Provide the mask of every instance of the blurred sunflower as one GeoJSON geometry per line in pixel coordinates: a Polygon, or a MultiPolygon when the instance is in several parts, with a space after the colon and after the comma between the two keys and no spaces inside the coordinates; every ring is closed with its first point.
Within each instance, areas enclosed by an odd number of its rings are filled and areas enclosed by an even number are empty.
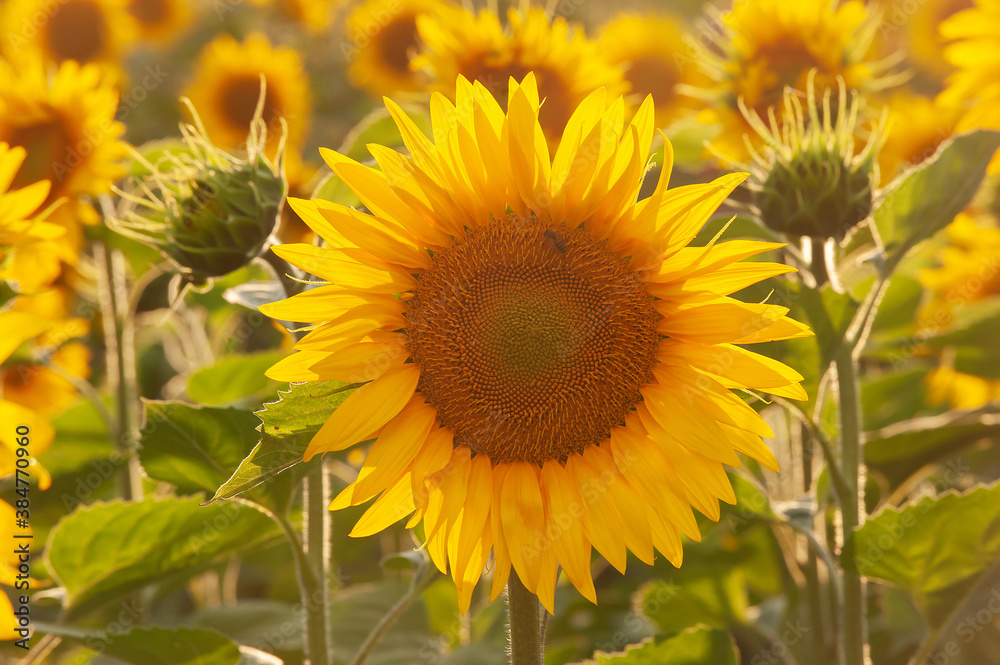
{"type": "Polygon", "coordinates": [[[127,9],[135,21],[141,38],[145,42],[153,42],[161,44],[167,44],[175,39],[191,26],[192,10],[189,0],[128,0],[127,9]]]}
{"type": "Polygon", "coordinates": [[[338,8],[345,4],[348,0],[279,0],[280,7],[284,15],[301,24],[309,35],[316,36],[322,35],[328,30],[334,19],[338,8]]]}
{"type": "MultiPolygon", "coordinates": [[[[943,333],[953,324],[962,307],[989,298],[1000,296],[1000,269],[997,264],[997,258],[1000,254],[1000,230],[989,215],[974,215],[964,211],[946,228],[948,243],[938,253],[938,267],[921,271],[920,282],[930,294],[919,314],[920,325],[943,333]]],[[[962,365],[961,370],[956,369],[953,358],[946,353],[941,366],[931,371],[926,379],[930,401],[934,403],[949,402],[954,408],[977,408],[994,399],[1000,399],[1000,380],[986,378],[964,371],[981,365],[975,359],[962,365]]]]}
{"type": "MultiPolygon", "coordinates": [[[[20,561],[16,550],[15,539],[16,532],[22,535],[33,532],[30,527],[26,530],[16,529],[17,522],[15,508],[4,501],[0,500],[0,530],[0,544],[3,544],[3,552],[0,556],[0,584],[15,589],[20,561]]],[[[0,641],[17,640],[20,636],[16,629],[18,622],[7,594],[0,590],[0,641]]]]}
{"type": "Polygon", "coordinates": [[[842,78],[847,88],[868,91],[886,86],[894,81],[885,75],[894,60],[870,61],[867,57],[877,24],[862,2],[854,0],[839,3],[828,0],[761,0],[757,2],[740,2],[719,20],[718,53],[706,51],[700,59],[713,83],[702,92],[712,106],[699,114],[702,122],[721,124],[722,131],[712,144],[713,150],[724,158],[736,162],[747,162],[750,158],[743,135],[754,135],[739,109],[738,100],[742,99],[747,109],[764,119],[772,106],[781,117],[780,100],[786,86],[804,92],[810,71],[816,70],[815,83],[820,94],[825,89],[838,89],[837,78],[842,78]]]}
{"type": "MultiPolygon", "coordinates": [[[[40,209],[48,197],[51,186],[48,180],[42,180],[11,191],[11,186],[26,157],[26,150],[20,146],[10,147],[6,142],[0,142],[0,263],[6,261],[9,256],[19,248],[37,242],[56,239],[65,234],[64,227],[44,221],[45,213],[40,209]]],[[[0,271],[0,279],[6,279],[4,273],[0,271]]]]}
{"type": "Polygon", "coordinates": [[[879,5],[883,15],[880,26],[880,41],[890,32],[902,29],[901,41],[909,62],[921,72],[936,80],[941,80],[953,70],[942,55],[945,42],[939,30],[941,23],[951,16],[974,5],[974,0],[925,0],[915,3],[910,0],[880,0],[879,5]]]}
{"type": "Polygon", "coordinates": [[[422,524],[430,557],[441,570],[451,569],[464,613],[491,551],[494,559],[493,598],[502,591],[512,568],[551,613],[558,565],[584,596],[596,600],[590,569],[591,545],[622,571],[627,548],[649,564],[655,547],[677,566],[682,558],[680,534],[701,538],[691,506],[713,519],[720,517],[718,500],[736,500],[722,465],[740,466],[739,451],[775,470],[777,461],[760,437],[773,435],[755,411],[729,389],[750,387],[801,400],[800,374],[782,364],[735,345],[811,335],[780,306],[739,302],[728,294],[792,268],[774,263],[739,263],[781,245],[747,241],[685,247],[745,174],[726,175],[711,183],[668,189],[671,149],[653,195],[637,203],[654,131],[654,103],[648,97],[625,129],[621,97],[608,104],[604,88],[591,93],[573,113],[552,160],[539,119],[541,96],[532,73],[519,84],[511,79],[506,114],[485,85],[458,78],[455,106],[437,93],[430,104],[436,143],[427,139],[395,102],[385,101],[412,156],[371,144],[380,172],[329,150],[323,156],[371,213],[321,200],[290,202],[328,246],[284,245],[273,248],[279,256],[332,283],[260,308],[269,317],[314,324],[292,355],[267,373],[276,380],[307,381],[331,379],[361,384],[309,442],[305,459],[377,437],[357,478],[330,506],[335,510],[380,496],[356,524],[352,536],[372,535],[414,512],[407,526],[422,524]]]}
{"type": "Polygon", "coordinates": [[[197,110],[213,144],[225,149],[244,146],[260,95],[262,74],[266,82],[263,118],[268,130],[267,156],[274,157],[281,138],[280,118],[288,124],[287,140],[290,151],[302,145],[308,128],[311,110],[309,83],[301,58],[293,48],[273,46],[264,34],[255,32],[248,35],[242,44],[230,35],[220,35],[205,47],[198,60],[196,77],[185,93],[197,110]]]}
{"type": "Polygon", "coordinates": [[[97,213],[79,197],[104,194],[125,169],[116,161],[128,155],[126,146],[118,140],[125,127],[114,119],[118,101],[118,94],[106,69],[94,64],[81,66],[72,61],[64,62],[50,79],[41,59],[16,64],[0,61],[0,141],[26,149],[24,160],[9,186],[15,188],[27,187],[48,180],[52,185],[42,205],[48,205],[65,196],[69,201],[54,210],[47,220],[62,225],[67,231],[60,237],[21,248],[12,259],[7,278],[20,281],[22,291],[32,291],[53,281],[61,271],[61,262],[73,264],[82,246],[81,223],[92,224],[98,221],[97,213]]]}
{"type": "MultiPolygon", "coordinates": [[[[4,394],[0,394],[0,421],[7,423],[25,424],[30,428],[32,437],[32,475],[38,479],[38,488],[47,489],[51,483],[51,476],[35,461],[36,456],[50,447],[55,435],[54,427],[41,415],[33,410],[14,401],[8,400],[4,394]]],[[[12,355],[23,353],[22,346],[51,329],[52,323],[46,319],[31,313],[7,309],[0,312],[0,365],[7,367],[12,355]]],[[[17,441],[14,427],[0,428],[0,449],[5,449],[0,457],[0,477],[13,474],[15,469],[17,441]]]]}
{"type": "Polygon", "coordinates": [[[123,47],[135,39],[137,27],[127,8],[128,0],[61,0],[57,2],[47,2],[40,0],[9,0],[2,12],[4,33],[3,52],[8,59],[22,61],[26,54],[40,53],[47,62],[60,63],[71,60],[80,64],[101,63],[117,70],[123,47]]]}
{"type": "Polygon", "coordinates": [[[36,294],[17,297],[10,310],[35,315],[49,322],[49,326],[44,333],[25,343],[21,351],[22,357],[9,363],[0,370],[0,383],[3,399],[18,404],[46,417],[58,414],[77,400],[77,389],[67,375],[84,379],[89,377],[91,353],[86,345],[74,340],[88,332],[89,326],[85,319],[69,316],[70,305],[74,297],[65,286],[54,286],[36,294]]]}
{"type": "Polygon", "coordinates": [[[705,74],[688,55],[689,48],[683,41],[683,23],[680,18],[666,14],[623,15],[605,25],[598,37],[600,52],[610,63],[623,67],[625,80],[630,84],[633,97],[639,100],[652,94],[656,107],[656,125],[664,128],[683,113],[704,106],[695,99],[684,95],[679,86],[703,87],[708,83],[705,74]]]}
{"type": "MultiPolygon", "coordinates": [[[[979,128],[1000,130],[1000,0],[977,0],[976,7],[956,14],[941,25],[941,34],[952,43],[945,49],[944,56],[958,70],[947,79],[948,87],[940,96],[943,104],[961,106],[967,109],[956,128],[958,132],[979,128]]],[[[989,173],[1000,172],[1000,151],[990,163],[989,173]]]]}
{"type": "Polygon", "coordinates": [[[417,16],[427,15],[438,19],[446,5],[440,0],[369,0],[354,9],[345,24],[345,34],[348,40],[344,48],[349,64],[347,72],[352,84],[377,97],[404,92],[422,91],[426,82],[423,76],[411,69],[410,62],[418,49],[417,16]]]}
{"type": "Polygon", "coordinates": [[[453,8],[437,20],[427,17],[417,18],[418,31],[426,47],[413,62],[413,67],[426,69],[435,80],[430,87],[454,100],[456,96],[455,81],[459,75],[482,84],[503,104],[506,99],[509,79],[521,80],[529,71],[535,75],[540,95],[544,100],[539,120],[553,148],[574,109],[595,89],[606,88],[611,99],[628,91],[628,85],[623,78],[621,68],[610,64],[602,58],[598,44],[585,36],[582,26],[569,24],[563,17],[550,20],[543,9],[533,6],[523,13],[513,10],[508,11],[508,28],[505,32],[498,15],[485,9],[475,16],[464,9],[453,8]]]}
{"type": "MultiPolygon", "coordinates": [[[[319,167],[314,163],[302,160],[301,156],[295,153],[290,153],[285,156],[284,170],[288,188],[287,196],[298,198],[309,198],[318,183],[319,167]]],[[[315,238],[315,234],[290,206],[284,205],[281,210],[279,225],[276,231],[279,241],[283,243],[295,242],[312,244],[315,238]]]]}
{"type": "Polygon", "coordinates": [[[940,99],[932,100],[915,92],[895,92],[888,98],[889,128],[878,156],[880,183],[884,185],[907,166],[919,164],[933,155],[940,144],[954,133],[960,114],[959,108],[944,105],[940,99]]]}

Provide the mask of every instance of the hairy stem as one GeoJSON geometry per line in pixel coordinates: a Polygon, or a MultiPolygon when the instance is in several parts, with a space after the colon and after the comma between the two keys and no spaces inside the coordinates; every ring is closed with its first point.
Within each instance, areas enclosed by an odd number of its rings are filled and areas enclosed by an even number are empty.
{"type": "Polygon", "coordinates": [[[328,591],[327,581],[329,577],[331,523],[330,512],[327,508],[330,502],[330,483],[322,462],[316,464],[306,478],[303,497],[306,510],[305,521],[305,551],[308,562],[308,566],[315,576],[309,591],[309,602],[305,608],[311,616],[307,621],[309,643],[315,648],[311,656],[311,665],[317,665],[332,662],[331,646],[329,642],[328,591]]]}
{"type": "Polygon", "coordinates": [[[326,595],[323,589],[322,582],[313,568],[299,533],[285,516],[272,514],[272,518],[280,525],[291,548],[299,589],[304,618],[306,659],[307,665],[329,665],[332,661],[330,657],[326,619],[326,595]]]}
{"type": "Polygon", "coordinates": [[[542,610],[538,598],[523,585],[516,573],[512,568],[507,587],[511,665],[543,665],[543,649],[541,625],[542,610]]]}

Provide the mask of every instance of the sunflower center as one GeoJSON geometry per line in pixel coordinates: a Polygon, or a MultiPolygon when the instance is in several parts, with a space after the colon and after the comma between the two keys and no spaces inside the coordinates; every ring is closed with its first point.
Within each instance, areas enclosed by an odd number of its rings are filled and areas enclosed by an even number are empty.
{"type": "Polygon", "coordinates": [[[145,26],[151,26],[156,25],[168,18],[169,14],[168,4],[166,0],[133,0],[129,5],[129,11],[133,17],[145,26]]]}
{"type": "Polygon", "coordinates": [[[409,63],[410,59],[410,53],[415,50],[418,44],[418,36],[415,15],[409,15],[400,17],[386,26],[379,37],[379,53],[384,64],[391,69],[402,75],[410,75],[409,63]]]}
{"type": "Polygon", "coordinates": [[[674,87],[678,81],[678,71],[672,62],[665,56],[646,55],[635,58],[627,69],[626,77],[631,84],[633,93],[637,93],[643,97],[648,94],[654,95],[657,106],[671,104],[676,96],[674,87]]]}
{"type": "Polygon", "coordinates": [[[52,191],[48,200],[53,200],[61,188],[61,174],[65,175],[66,168],[60,168],[58,172],[53,172],[57,165],[64,167],[74,163],[82,157],[73,154],[70,139],[63,124],[56,120],[42,123],[15,128],[11,134],[3,139],[13,146],[22,146],[26,151],[25,160],[12,181],[11,188],[20,188],[41,180],[51,180],[52,191]]]}
{"type": "Polygon", "coordinates": [[[464,444],[498,462],[559,460],[607,438],[611,428],[622,423],[632,406],[641,399],[639,389],[650,381],[658,337],[654,327],[658,317],[644,286],[627,263],[583,231],[538,220],[511,216],[471,232],[437,254],[407,304],[407,327],[412,357],[422,370],[418,389],[436,408],[443,424],[455,432],[455,445],[464,444]]]}
{"type": "Polygon", "coordinates": [[[48,47],[58,60],[75,60],[80,63],[90,62],[98,58],[108,39],[109,30],[103,11],[95,3],[85,0],[66,3],[52,14],[48,21],[46,36],[48,47]]]}
{"type": "MultiPolygon", "coordinates": [[[[256,75],[237,77],[227,83],[221,90],[222,112],[227,122],[234,128],[249,130],[259,100],[261,88],[261,79],[256,75]]],[[[277,100],[272,91],[274,87],[268,83],[265,95],[262,117],[267,124],[269,130],[273,129],[272,124],[279,116],[277,100]]]]}

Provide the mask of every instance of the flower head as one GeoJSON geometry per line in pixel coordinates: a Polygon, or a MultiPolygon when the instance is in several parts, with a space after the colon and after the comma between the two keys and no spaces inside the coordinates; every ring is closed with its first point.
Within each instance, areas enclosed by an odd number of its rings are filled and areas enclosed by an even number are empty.
{"type": "Polygon", "coordinates": [[[806,110],[794,93],[786,90],[780,123],[774,109],[769,111],[770,127],[743,106],[747,120],[766,144],[762,155],[749,148],[755,159],[755,180],[752,185],[756,216],[769,227],[787,235],[839,240],[871,213],[877,177],[874,170],[874,155],[881,140],[882,127],[876,128],[865,147],[855,155],[855,142],[858,102],[856,97],[847,105],[848,94],[841,81],[836,112],[831,109],[831,91],[826,89],[821,106],[811,77],[807,84],[806,110]]]}
{"type": "Polygon", "coordinates": [[[416,22],[425,48],[413,62],[413,66],[427,70],[434,79],[431,89],[441,92],[452,100],[456,99],[455,81],[459,75],[483,85],[503,105],[508,97],[509,79],[521,80],[530,70],[535,76],[540,97],[545,100],[539,115],[541,127],[555,144],[573,111],[591,91],[604,86],[612,99],[628,90],[620,68],[609,63],[602,57],[597,43],[586,36],[581,26],[570,23],[560,17],[551,20],[541,8],[533,7],[522,13],[510,9],[506,31],[495,13],[484,9],[475,15],[455,6],[441,18],[422,17],[416,22]]]}
{"type": "Polygon", "coordinates": [[[283,147],[279,141],[277,163],[272,163],[266,156],[267,132],[261,117],[267,95],[262,91],[253,120],[244,158],[235,157],[213,146],[201,127],[181,126],[185,147],[175,153],[169,152],[157,165],[147,164],[150,174],[134,186],[139,195],[122,192],[123,208],[117,219],[108,221],[116,231],[158,249],[171,260],[177,271],[196,283],[227,274],[245,265],[259,255],[277,223],[286,192],[282,166],[283,147]]]}
{"type": "Polygon", "coordinates": [[[263,33],[252,33],[241,43],[229,35],[218,36],[204,48],[198,61],[195,81],[188,88],[186,94],[200,114],[209,139],[216,145],[226,149],[241,147],[247,140],[255,108],[262,89],[261,78],[266,82],[262,117],[269,132],[267,154],[273,158],[283,133],[290,148],[301,146],[308,127],[311,102],[308,81],[301,58],[295,50],[285,47],[274,47],[263,33]],[[282,129],[282,120],[288,128],[282,129]]]}
{"type": "Polygon", "coordinates": [[[192,8],[189,0],[128,0],[127,7],[129,13],[133,18],[143,41],[164,44],[171,42],[191,26],[192,8]]]}
{"type": "Polygon", "coordinates": [[[510,82],[506,113],[484,84],[457,78],[455,105],[439,94],[432,99],[433,143],[392,100],[386,103],[405,140],[410,156],[371,144],[380,172],[332,151],[322,151],[328,164],[362,201],[368,212],[321,200],[289,200],[327,245],[276,245],[275,253],[329,283],[260,309],[273,318],[312,324],[294,354],[268,371],[278,381],[333,379],[359,385],[307,446],[305,458],[376,439],[356,481],[332,502],[335,509],[376,499],[354,528],[353,536],[372,535],[411,514],[410,527],[422,522],[431,559],[455,578],[463,612],[492,551],[494,598],[504,586],[511,568],[551,612],[558,566],[585,597],[596,600],[589,562],[592,546],[622,571],[628,550],[652,564],[654,547],[677,566],[682,558],[680,534],[701,537],[691,507],[717,520],[720,500],[735,501],[722,465],[740,465],[739,451],[774,469],[777,461],[760,436],[773,436],[758,414],[729,389],[752,388],[804,399],[796,371],[736,345],[811,335],[779,305],[738,302],[730,293],[791,268],[777,263],[738,263],[780,245],[745,241],[686,247],[707,219],[746,175],[726,175],[711,183],[668,189],[671,150],[653,195],[637,202],[654,133],[654,105],[649,97],[626,125],[621,97],[609,102],[604,88],[591,93],[574,111],[552,156],[540,119],[541,99],[533,73],[510,82]]]}
{"type": "Polygon", "coordinates": [[[850,89],[866,91],[889,86],[895,79],[884,76],[895,60],[869,61],[868,53],[876,27],[874,19],[860,0],[832,1],[826,0],[762,0],[735,3],[733,9],[719,19],[718,53],[706,52],[702,61],[714,83],[705,91],[713,106],[702,113],[703,121],[721,123],[723,130],[713,144],[713,151],[734,162],[747,161],[749,155],[743,136],[752,133],[739,107],[740,103],[763,119],[773,107],[781,120],[781,101],[786,87],[803,92],[811,75],[818,90],[837,89],[839,79],[850,89]]]}

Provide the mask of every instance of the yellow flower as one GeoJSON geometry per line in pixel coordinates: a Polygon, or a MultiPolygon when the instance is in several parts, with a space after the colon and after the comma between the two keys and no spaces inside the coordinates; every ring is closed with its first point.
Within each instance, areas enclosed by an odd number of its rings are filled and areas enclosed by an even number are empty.
{"type": "Polygon", "coordinates": [[[335,17],[337,9],[345,4],[347,0],[274,0],[274,4],[278,5],[284,15],[301,24],[305,29],[307,33],[313,36],[318,36],[327,32],[335,17]]]}
{"type": "Polygon", "coordinates": [[[60,0],[56,2],[46,2],[39,0],[9,0],[3,14],[3,53],[8,59],[22,61],[24,53],[40,53],[47,62],[60,63],[71,60],[80,64],[101,63],[117,69],[123,48],[136,37],[136,24],[127,9],[127,0],[60,0]]]}
{"type": "Polygon", "coordinates": [[[109,191],[112,183],[125,172],[117,160],[128,155],[125,145],[119,139],[125,127],[114,119],[119,98],[107,70],[97,65],[81,66],[71,61],[63,62],[50,79],[42,62],[36,59],[18,64],[0,61],[0,141],[26,149],[26,155],[9,186],[22,189],[44,180],[52,183],[47,198],[39,205],[48,205],[63,197],[70,200],[54,210],[47,220],[65,227],[67,233],[53,240],[24,247],[15,254],[5,278],[20,281],[22,291],[33,291],[53,281],[60,274],[61,262],[73,264],[82,246],[81,223],[97,223],[96,213],[79,197],[100,195],[109,191]]]}
{"type": "MultiPolygon", "coordinates": [[[[65,234],[65,229],[57,225],[44,221],[44,214],[40,210],[50,191],[50,182],[44,180],[10,191],[11,184],[22,165],[26,155],[25,149],[19,146],[11,148],[7,143],[0,142],[0,262],[4,261],[9,255],[20,247],[47,240],[54,240],[65,234]]],[[[4,273],[0,271],[0,279],[4,273]]]]}
{"type": "Polygon", "coordinates": [[[504,29],[497,14],[484,10],[476,16],[455,7],[438,21],[425,16],[417,19],[417,26],[426,49],[413,62],[413,67],[424,68],[435,78],[431,88],[454,100],[456,95],[455,81],[459,75],[482,84],[504,105],[508,96],[507,86],[510,79],[521,80],[530,70],[536,77],[540,96],[545,100],[540,112],[540,123],[553,148],[572,112],[593,90],[604,87],[612,99],[628,90],[620,68],[611,65],[602,58],[597,43],[587,38],[581,26],[570,24],[562,17],[550,21],[544,10],[533,6],[523,14],[513,10],[508,12],[508,31],[504,29]]]}
{"type": "MultiPolygon", "coordinates": [[[[15,508],[5,501],[0,500],[0,534],[0,544],[3,548],[0,558],[0,585],[17,588],[18,583],[30,582],[30,578],[18,580],[20,560],[16,550],[18,542],[15,538],[15,534],[20,535],[34,534],[30,528],[24,529],[17,528],[17,514],[15,508]]],[[[18,620],[7,594],[0,590],[0,641],[18,640],[21,636],[17,631],[18,620]]],[[[28,595],[22,591],[12,594],[16,598],[21,595],[28,595]]]]}
{"type": "Polygon", "coordinates": [[[942,142],[953,134],[960,115],[960,108],[945,105],[939,100],[933,100],[911,92],[896,92],[890,96],[886,105],[889,111],[889,128],[878,156],[880,182],[884,186],[906,167],[919,164],[932,156],[942,142]]]}
{"type": "MultiPolygon", "coordinates": [[[[298,198],[309,198],[318,183],[319,167],[314,163],[302,160],[297,153],[288,153],[285,160],[285,172],[288,188],[287,196],[298,198]]],[[[312,244],[315,236],[312,230],[288,205],[283,205],[281,211],[279,225],[276,231],[279,241],[283,243],[299,242],[312,244]]]]}
{"type": "Polygon", "coordinates": [[[921,72],[928,75],[935,80],[942,80],[952,69],[941,54],[945,44],[939,30],[940,24],[953,14],[974,6],[974,0],[922,0],[915,2],[908,0],[879,0],[882,16],[879,26],[879,42],[889,40],[897,42],[901,41],[909,61],[921,72]]]}
{"type": "Polygon", "coordinates": [[[200,115],[211,142],[224,149],[240,147],[245,144],[260,95],[262,74],[266,82],[266,93],[262,115],[268,131],[267,156],[274,157],[281,138],[280,118],[288,125],[287,141],[291,149],[301,145],[308,129],[311,106],[308,80],[301,57],[293,48],[273,47],[264,33],[252,33],[241,43],[228,34],[217,37],[204,48],[197,64],[197,77],[185,92],[200,115]]]}
{"type": "MultiPolygon", "coordinates": [[[[963,212],[947,228],[948,244],[938,252],[938,267],[921,271],[920,282],[929,293],[929,297],[920,310],[919,323],[923,329],[938,332],[947,332],[963,306],[1000,295],[1000,229],[986,216],[963,212]]],[[[946,352],[942,365],[929,373],[926,379],[929,391],[928,398],[933,403],[949,402],[954,408],[978,408],[993,399],[1000,399],[1000,382],[958,371],[953,367],[946,352]]]]}
{"type": "MultiPolygon", "coordinates": [[[[32,476],[38,479],[38,488],[47,489],[51,483],[51,476],[33,458],[50,447],[55,435],[54,427],[41,415],[29,408],[0,396],[0,421],[14,425],[0,429],[0,478],[15,473],[17,441],[16,426],[26,425],[31,432],[32,476]]],[[[46,319],[29,312],[9,310],[0,311],[0,364],[4,363],[24,344],[44,334],[52,328],[52,323],[46,319]]]]}
{"type": "Polygon", "coordinates": [[[140,36],[144,42],[153,42],[161,44],[167,44],[175,39],[191,26],[192,10],[189,0],[128,0],[127,9],[137,25],[140,36]]]}
{"type": "MultiPolygon", "coordinates": [[[[948,78],[948,88],[940,95],[943,103],[968,108],[956,128],[959,132],[978,128],[1000,130],[1000,23],[1000,0],[977,0],[976,7],[956,14],[941,25],[941,34],[952,43],[944,51],[945,58],[959,70],[948,78]]],[[[1000,173],[1000,151],[990,163],[989,173],[1000,173]]]]}
{"type": "Polygon", "coordinates": [[[345,25],[346,42],[342,48],[349,62],[348,75],[353,85],[377,97],[388,95],[422,90],[426,82],[424,77],[410,68],[410,61],[418,49],[417,16],[428,15],[438,20],[445,6],[441,0],[369,0],[353,10],[345,25]]]}
{"type": "Polygon", "coordinates": [[[405,140],[410,157],[378,145],[369,146],[381,172],[332,151],[322,151],[330,167],[358,196],[371,214],[331,202],[290,200],[297,212],[328,244],[322,248],[304,244],[275,246],[277,255],[332,283],[260,308],[272,318],[313,324],[294,354],[268,371],[276,380],[307,381],[329,379],[362,384],[328,420],[307,447],[305,459],[376,438],[358,478],[330,505],[333,510],[379,498],[360,519],[351,535],[370,536],[412,513],[410,528],[422,522],[430,557],[442,571],[450,567],[464,612],[491,550],[494,557],[492,596],[500,593],[512,567],[551,612],[558,565],[585,597],[596,600],[590,568],[591,545],[621,571],[629,549],[649,564],[655,548],[676,565],[681,563],[681,535],[701,537],[691,507],[718,520],[719,502],[735,499],[722,465],[740,466],[739,451],[775,470],[776,460],[760,436],[773,436],[758,414],[729,389],[744,387],[804,399],[796,371],[735,345],[811,335],[778,305],[739,302],[728,295],[754,282],[792,270],[783,264],[738,262],[781,245],[744,240],[686,248],[713,211],[746,176],[732,173],[707,184],[667,189],[671,150],[654,194],[636,203],[654,134],[654,107],[649,97],[626,126],[621,97],[608,103],[604,88],[591,93],[575,111],[552,158],[539,119],[540,95],[532,73],[519,84],[511,79],[506,113],[484,85],[458,78],[455,105],[437,93],[430,102],[435,141],[426,138],[395,102],[385,101],[405,140]]]}
{"type": "Polygon", "coordinates": [[[624,77],[631,86],[632,95],[639,101],[648,94],[652,95],[656,106],[656,125],[663,128],[686,112],[703,107],[704,103],[685,95],[680,86],[706,87],[707,79],[695,60],[689,54],[690,48],[684,43],[683,24],[680,18],[667,14],[648,14],[644,15],[623,15],[604,26],[598,38],[601,53],[611,64],[624,66],[624,77]]]}
{"type": "Polygon", "coordinates": [[[815,82],[819,93],[828,88],[836,90],[838,77],[843,79],[848,89],[868,90],[886,84],[887,80],[878,78],[890,63],[867,61],[866,56],[876,27],[863,2],[853,0],[838,3],[828,0],[762,0],[735,3],[733,10],[722,17],[720,44],[723,54],[703,53],[703,61],[715,84],[709,91],[716,105],[700,115],[704,122],[722,124],[722,132],[712,145],[714,151],[730,161],[747,162],[750,156],[744,142],[744,134],[753,135],[737,105],[741,98],[749,110],[766,119],[769,108],[774,107],[780,118],[780,100],[786,86],[805,91],[810,70],[816,70],[815,82]]]}

